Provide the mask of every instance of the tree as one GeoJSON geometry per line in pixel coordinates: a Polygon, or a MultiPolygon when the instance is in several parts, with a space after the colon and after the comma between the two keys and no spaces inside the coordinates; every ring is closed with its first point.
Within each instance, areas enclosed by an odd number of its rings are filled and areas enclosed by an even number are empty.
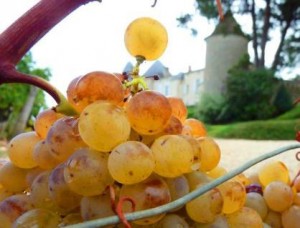
{"type": "MultiPolygon", "coordinates": [[[[225,11],[231,10],[235,14],[240,14],[249,16],[252,21],[252,30],[251,35],[254,58],[253,62],[257,68],[266,68],[266,63],[265,59],[266,55],[266,49],[267,43],[271,41],[271,34],[275,31],[279,32],[280,36],[280,40],[271,65],[270,67],[272,71],[277,71],[286,67],[294,67],[300,60],[300,0],[223,0],[222,4],[225,11]]],[[[210,1],[196,0],[196,7],[199,11],[200,14],[210,19],[214,19],[218,18],[218,13],[216,3],[216,1],[210,1]]],[[[190,21],[192,20],[192,16],[188,14],[178,19],[179,23],[184,26],[190,21]]]]}
{"type": "MultiPolygon", "coordinates": [[[[46,108],[45,97],[44,93],[40,90],[35,87],[30,85],[20,84],[5,84],[0,86],[0,122],[2,122],[2,126],[0,130],[3,136],[7,136],[9,137],[17,134],[23,131],[30,124],[30,120],[38,114],[41,109],[46,108]]],[[[35,62],[33,61],[31,53],[29,51],[16,66],[17,70],[23,73],[35,75],[47,80],[51,77],[51,73],[48,68],[42,69],[35,67],[35,62]]]]}

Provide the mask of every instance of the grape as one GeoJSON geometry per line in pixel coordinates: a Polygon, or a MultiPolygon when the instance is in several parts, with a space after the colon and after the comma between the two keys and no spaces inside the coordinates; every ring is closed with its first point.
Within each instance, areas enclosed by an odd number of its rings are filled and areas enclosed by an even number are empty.
{"type": "Polygon", "coordinates": [[[230,214],[235,212],[242,208],[244,206],[246,199],[246,191],[244,185],[242,184],[238,181],[226,181],[217,187],[221,194],[223,199],[223,205],[222,212],[225,214],[230,214]]]}
{"type": "Polygon", "coordinates": [[[79,130],[80,134],[83,139],[91,148],[104,152],[109,152],[115,147],[121,143],[125,142],[129,138],[130,132],[130,125],[122,108],[108,102],[99,101],[91,104],[84,109],[80,116],[79,121],[79,130]]]}
{"type": "Polygon", "coordinates": [[[18,217],[27,211],[33,209],[34,207],[31,201],[29,196],[24,194],[16,194],[6,198],[0,202],[0,214],[6,216],[9,220],[10,222],[14,222],[18,217]]]}
{"type": "Polygon", "coordinates": [[[205,128],[204,124],[200,121],[194,118],[189,118],[184,121],[184,125],[190,127],[191,133],[192,136],[196,138],[201,137],[205,137],[207,134],[206,128],[205,128]]]}
{"type": "Polygon", "coordinates": [[[167,124],[161,133],[158,134],[170,134],[177,135],[181,134],[183,126],[179,119],[176,117],[172,115],[171,116],[167,124]]]}
{"type": "Polygon", "coordinates": [[[43,169],[48,170],[53,168],[60,163],[59,162],[52,154],[51,154],[47,144],[46,144],[45,140],[41,140],[35,145],[33,153],[33,158],[39,167],[43,169]]]}
{"type": "Polygon", "coordinates": [[[300,192],[300,175],[296,176],[296,177],[293,182],[293,186],[294,186],[297,192],[300,192]]]}
{"type": "Polygon", "coordinates": [[[55,202],[51,199],[50,194],[48,190],[49,186],[49,179],[50,171],[44,171],[36,177],[32,183],[31,187],[30,198],[36,209],[37,208],[41,208],[56,211],[58,210],[58,207],[55,202]]]}
{"type": "Polygon", "coordinates": [[[224,167],[220,166],[217,166],[211,170],[207,172],[207,175],[210,176],[210,177],[215,179],[220,177],[226,174],[227,172],[227,171],[224,167]]]}
{"type": "Polygon", "coordinates": [[[172,114],[180,120],[182,124],[183,124],[187,117],[188,111],[186,106],[181,98],[177,97],[167,97],[171,106],[172,110],[172,114]]]}
{"type": "Polygon", "coordinates": [[[270,209],[277,212],[281,212],[289,208],[293,202],[294,193],[293,192],[290,186],[285,183],[281,181],[273,181],[265,187],[264,192],[264,198],[267,204],[270,209]]]}
{"type": "Polygon", "coordinates": [[[196,228],[229,228],[228,221],[227,223],[227,219],[224,215],[220,214],[222,215],[217,215],[214,221],[210,223],[195,223],[195,225],[191,227],[196,228]]]}
{"type": "Polygon", "coordinates": [[[206,174],[206,173],[199,171],[194,171],[184,175],[187,179],[190,187],[190,190],[195,190],[199,185],[203,185],[210,182],[213,179],[206,174]]]}
{"type": "Polygon", "coordinates": [[[264,220],[265,223],[269,225],[273,228],[282,228],[281,215],[281,213],[275,212],[271,210],[269,210],[267,215],[264,220]]]}
{"type": "Polygon", "coordinates": [[[49,195],[52,201],[54,201],[57,206],[59,207],[60,213],[65,214],[79,207],[82,196],[79,195],[72,191],[71,190],[65,180],[64,176],[64,172],[65,164],[63,163],[52,170],[49,176],[48,181],[48,185],[49,195]]]}
{"type": "Polygon", "coordinates": [[[201,150],[200,143],[194,137],[187,135],[179,135],[188,141],[192,147],[193,149],[193,165],[191,166],[191,170],[199,170],[201,162],[201,150]]]}
{"type": "Polygon", "coordinates": [[[35,132],[31,131],[32,132],[28,132],[22,133],[12,138],[8,146],[8,155],[11,162],[18,167],[27,169],[32,168],[38,166],[33,158],[33,152],[35,144],[41,140],[35,132]]]}
{"type": "Polygon", "coordinates": [[[82,217],[81,217],[80,213],[69,213],[69,214],[62,218],[62,219],[58,227],[64,227],[70,225],[79,224],[77,223],[82,223],[83,221],[82,217]]]}
{"type": "Polygon", "coordinates": [[[227,215],[227,219],[229,226],[229,227],[240,228],[262,228],[263,226],[263,222],[261,218],[258,213],[254,210],[250,208],[246,207],[242,207],[242,208],[235,212],[227,215]]]}
{"type": "Polygon", "coordinates": [[[297,228],[299,227],[300,215],[300,206],[296,205],[293,205],[290,207],[282,213],[282,218],[281,216],[283,227],[292,228],[297,228]]]}
{"type": "Polygon", "coordinates": [[[245,186],[248,186],[250,184],[250,180],[247,178],[245,174],[241,173],[237,175],[232,178],[231,180],[235,180],[238,181],[245,186]]]}
{"type": "Polygon", "coordinates": [[[10,228],[12,227],[12,223],[8,217],[4,214],[0,213],[1,228],[10,228]]]}
{"type": "Polygon", "coordinates": [[[165,178],[165,182],[167,183],[171,196],[172,201],[173,201],[180,198],[189,193],[190,190],[189,185],[187,178],[183,175],[173,178],[165,178]]]}
{"type": "Polygon", "coordinates": [[[14,194],[14,193],[9,191],[4,188],[2,184],[0,184],[0,201],[1,201],[6,198],[14,194]]]}
{"type": "Polygon", "coordinates": [[[150,176],[154,169],[155,163],[153,154],[149,147],[144,144],[140,142],[134,141],[128,141],[118,145],[118,146],[113,149],[109,156],[108,161],[108,169],[111,175],[114,179],[120,183],[125,184],[132,184],[137,183],[144,180],[150,176]]]}
{"type": "Polygon", "coordinates": [[[46,138],[46,143],[49,149],[50,153],[56,160],[60,162],[64,162],[75,150],[86,146],[86,145],[80,136],[78,132],[78,119],[73,117],[65,117],[56,121],[49,130],[48,134],[46,138]]]}
{"type": "Polygon", "coordinates": [[[128,51],[131,55],[135,57],[137,56],[141,56],[147,60],[154,60],[160,57],[163,53],[167,46],[168,40],[168,36],[166,30],[162,24],[156,20],[148,17],[142,17],[136,19],[130,23],[125,32],[125,38],[124,36],[125,45],[128,51]]]}
{"type": "MultiPolygon", "coordinates": [[[[135,201],[136,207],[136,211],[148,209],[160,206],[170,202],[171,200],[170,192],[167,185],[163,179],[156,175],[153,175],[145,180],[139,183],[131,185],[122,185],[120,192],[120,197],[131,197],[135,201]]],[[[154,216],[134,221],[132,221],[136,224],[143,225],[147,225],[155,223],[161,219],[166,215],[164,214],[154,216]]],[[[123,205],[123,212],[131,212],[131,204],[125,201],[123,205]]]]}
{"type": "Polygon", "coordinates": [[[16,166],[10,162],[5,163],[0,169],[0,183],[6,191],[11,192],[21,192],[28,188],[28,185],[26,181],[27,169],[23,169],[16,166]]]}
{"type": "Polygon", "coordinates": [[[155,225],[155,228],[174,228],[172,227],[179,228],[189,228],[189,226],[187,222],[183,218],[178,215],[174,214],[167,214],[164,218],[159,221],[158,224],[155,225]]]}
{"type": "Polygon", "coordinates": [[[223,205],[223,199],[218,189],[213,189],[191,201],[186,204],[186,209],[187,213],[191,219],[197,222],[202,223],[208,223],[213,222],[218,214],[221,214],[223,205]]]}
{"type": "Polygon", "coordinates": [[[200,144],[201,151],[200,168],[201,171],[209,171],[216,167],[219,163],[221,156],[221,152],[219,147],[217,143],[210,137],[205,137],[203,138],[199,138],[198,140],[200,144]]]}
{"type": "Polygon", "coordinates": [[[296,205],[300,206],[300,192],[296,192],[296,194],[294,196],[293,204],[296,205]]]}
{"type": "Polygon", "coordinates": [[[123,103],[124,96],[124,92],[121,81],[113,74],[107,72],[99,71],[95,71],[87,74],[83,76],[75,78],[69,85],[67,91],[67,95],[68,99],[77,111],[82,112],[85,107],[94,102],[100,100],[105,100],[117,105],[123,103]]]}
{"type": "Polygon", "coordinates": [[[289,176],[289,171],[283,162],[279,161],[271,161],[273,162],[269,162],[263,166],[261,168],[258,172],[258,175],[260,183],[265,187],[270,183],[273,181],[281,181],[288,184],[290,179],[289,176]]]}
{"type": "Polygon", "coordinates": [[[38,114],[34,123],[34,129],[37,134],[40,138],[45,139],[51,126],[52,126],[55,121],[63,117],[64,117],[64,115],[55,111],[52,109],[46,109],[38,114]]]}
{"type": "Polygon", "coordinates": [[[100,195],[87,197],[83,197],[81,201],[80,207],[81,217],[82,217],[84,221],[91,220],[99,218],[103,218],[115,215],[114,210],[113,212],[111,202],[110,195],[106,192],[105,192],[100,195]]]}
{"type": "Polygon", "coordinates": [[[29,228],[36,227],[51,228],[56,227],[60,224],[60,219],[59,215],[58,215],[53,212],[49,210],[39,208],[37,209],[33,209],[26,212],[19,217],[17,219],[13,224],[13,228],[29,228]]]}
{"type": "Polygon", "coordinates": [[[26,181],[28,186],[31,186],[35,178],[42,173],[46,171],[45,170],[40,168],[41,167],[36,167],[34,168],[33,168],[27,171],[26,177],[26,181]]]}
{"type": "Polygon", "coordinates": [[[268,211],[268,209],[267,205],[262,195],[258,193],[254,192],[248,192],[247,195],[246,199],[245,206],[253,209],[256,210],[263,220],[267,215],[268,211]]]}
{"type": "Polygon", "coordinates": [[[81,195],[88,196],[99,195],[105,190],[107,186],[112,184],[113,180],[109,172],[107,167],[108,159],[108,154],[86,148],[84,148],[77,151],[66,161],[64,171],[64,176],[67,183],[71,190],[81,195]]]}
{"type": "Polygon", "coordinates": [[[175,135],[165,135],[160,137],[155,140],[151,147],[155,160],[155,165],[154,172],[164,177],[176,177],[181,175],[190,171],[193,163],[193,148],[187,140],[182,137],[175,135]]]}
{"type": "Polygon", "coordinates": [[[246,186],[246,191],[247,193],[254,192],[258,193],[262,195],[263,195],[263,191],[261,185],[259,184],[251,184],[246,186]]]}
{"type": "Polygon", "coordinates": [[[172,110],[167,98],[163,95],[157,92],[153,91],[141,91],[135,95],[130,99],[125,107],[126,112],[127,116],[132,128],[139,133],[145,135],[154,135],[158,133],[162,132],[167,125],[170,118],[171,118],[172,110]]]}

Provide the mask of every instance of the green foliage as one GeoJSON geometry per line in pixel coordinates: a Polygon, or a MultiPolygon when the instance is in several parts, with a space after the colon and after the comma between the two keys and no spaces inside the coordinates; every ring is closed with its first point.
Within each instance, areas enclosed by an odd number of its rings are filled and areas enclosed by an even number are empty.
{"type": "Polygon", "coordinates": [[[296,106],[290,110],[275,118],[278,120],[285,120],[300,119],[300,105],[298,105],[296,106]]]}
{"type": "MultiPolygon", "coordinates": [[[[13,83],[11,84],[2,84],[0,87],[0,122],[7,122],[6,129],[0,129],[0,134],[5,137],[9,130],[13,126],[19,115],[27,99],[30,89],[30,85],[22,84],[17,84],[13,83]]],[[[17,65],[16,67],[19,71],[24,73],[38,76],[43,78],[49,80],[51,76],[51,71],[47,68],[43,69],[35,67],[35,62],[33,61],[31,53],[27,53],[17,65]]],[[[30,124],[31,120],[37,115],[40,110],[47,107],[45,101],[45,96],[42,90],[39,90],[34,103],[28,123],[30,124]]]]}

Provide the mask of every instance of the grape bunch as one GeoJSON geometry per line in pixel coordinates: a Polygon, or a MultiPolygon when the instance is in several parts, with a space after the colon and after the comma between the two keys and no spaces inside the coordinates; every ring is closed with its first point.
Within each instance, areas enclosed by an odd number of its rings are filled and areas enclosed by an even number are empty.
{"type": "MultiPolygon", "coordinates": [[[[1,164],[0,171],[0,214],[1,228],[40,227],[46,228],[61,227],[116,215],[117,209],[114,204],[119,201],[122,213],[150,209],[172,202],[226,174],[227,170],[220,166],[221,151],[215,140],[207,135],[205,125],[199,120],[187,117],[187,108],[181,98],[164,96],[160,93],[145,88],[138,72],[141,59],[150,60],[158,58],[165,49],[167,41],[166,33],[159,23],[149,18],[140,18],[129,26],[125,34],[125,43],[130,53],[137,58],[138,63],[132,73],[132,82],[123,74],[95,71],[73,79],[68,86],[67,91],[68,101],[79,115],[68,116],[49,109],[40,113],[35,120],[34,131],[22,133],[10,140],[8,147],[8,161],[1,164]]],[[[291,181],[288,169],[282,162],[276,161],[265,165],[256,175],[248,176],[240,174],[203,194],[184,205],[165,213],[132,221],[131,227],[193,227],[197,228],[204,227],[283,227],[290,228],[297,227],[300,216],[300,176],[291,181]]],[[[122,222],[114,227],[125,227],[122,222]]]]}

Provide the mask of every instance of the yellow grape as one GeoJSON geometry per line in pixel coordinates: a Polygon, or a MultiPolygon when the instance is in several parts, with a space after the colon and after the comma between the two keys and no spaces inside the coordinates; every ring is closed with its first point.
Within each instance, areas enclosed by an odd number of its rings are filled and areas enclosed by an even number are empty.
{"type": "Polygon", "coordinates": [[[281,215],[281,213],[270,210],[269,210],[267,215],[264,220],[264,224],[265,223],[267,224],[273,228],[282,228],[281,215]]]}
{"type": "Polygon", "coordinates": [[[37,164],[33,158],[33,152],[35,145],[42,139],[33,131],[29,132],[21,133],[10,140],[8,147],[8,156],[11,162],[18,167],[27,169],[32,168],[37,166],[37,164]]]}
{"type": "Polygon", "coordinates": [[[208,134],[207,133],[206,129],[204,125],[200,120],[193,118],[189,118],[185,120],[183,124],[189,127],[191,131],[191,135],[196,138],[200,137],[204,137],[208,134]]]}
{"type": "Polygon", "coordinates": [[[63,162],[62,164],[54,168],[51,172],[48,179],[48,187],[49,195],[51,199],[59,208],[60,213],[65,214],[70,212],[75,209],[79,207],[82,196],[76,193],[70,189],[64,177],[64,171],[65,165],[63,162]]]}
{"type": "Polygon", "coordinates": [[[58,120],[53,124],[49,130],[48,134],[45,141],[49,149],[50,155],[54,157],[59,163],[64,161],[77,149],[87,146],[80,136],[78,132],[78,118],[70,117],[65,117],[58,120]]]}
{"type": "Polygon", "coordinates": [[[4,214],[0,213],[1,228],[12,228],[12,223],[8,217],[4,214]]]}
{"type": "Polygon", "coordinates": [[[199,171],[192,171],[192,172],[185,174],[185,176],[189,182],[190,190],[195,190],[199,185],[203,185],[208,183],[213,179],[206,174],[206,173],[199,171]]]}
{"type": "Polygon", "coordinates": [[[201,151],[200,168],[201,171],[209,171],[213,169],[218,165],[221,158],[221,151],[218,145],[213,138],[209,137],[205,137],[203,138],[198,138],[198,140],[200,144],[201,151]]]}
{"type": "Polygon", "coordinates": [[[242,207],[242,208],[235,212],[227,215],[227,219],[229,226],[229,227],[238,228],[263,228],[263,222],[261,218],[257,212],[254,209],[246,207],[242,207]]]}
{"type": "Polygon", "coordinates": [[[134,141],[129,141],[122,143],[115,147],[109,155],[108,162],[108,169],[111,175],[114,179],[120,183],[125,184],[132,184],[137,183],[144,180],[150,176],[154,169],[155,163],[154,157],[152,152],[149,147],[144,144],[140,142],[134,141]]]}
{"type": "Polygon", "coordinates": [[[171,116],[167,124],[161,133],[158,133],[163,135],[168,134],[172,134],[177,135],[181,134],[183,127],[183,126],[179,119],[176,117],[172,115],[171,116]]]}
{"type": "Polygon", "coordinates": [[[189,224],[186,222],[184,218],[176,214],[167,214],[165,217],[156,224],[155,223],[155,228],[189,228],[189,224]]]}
{"type": "Polygon", "coordinates": [[[10,162],[5,163],[0,169],[0,183],[6,191],[13,192],[21,192],[28,188],[28,185],[26,181],[26,176],[28,171],[27,169],[23,169],[16,166],[10,162]]]}
{"type": "Polygon", "coordinates": [[[172,201],[173,201],[182,197],[190,192],[189,182],[188,182],[187,178],[183,175],[173,178],[165,178],[165,181],[167,184],[168,185],[171,196],[172,201]]]}
{"type": "Polygon", "coordinates": [[[164,177],[176,177],[189,172],[193,163],[193,148],[187,140],[182,137],[175,135],[165,135],[156,139],[153,143],[151,147],[154,157],[155,161],[155,165],[154,172],[164,177]]]}
{"type": "Polygon", "coordinates": [[[125,107],[126,112],[127,116],[132,128],[137,132],[144,135],[154,135],[158,133],[162,132],[167,125],[170,118],[171,118],[172,110],[167,98],[163,95],[157,92],[153,91],[141,91],[135,95],[130,99],[125,107]]]}
{"type": "Polygon", "coordinates": [[[55,111],[56,110],[50,109],[46,109],[38,114],[35,120],[34,125],[34,129],[38,136],[42,138],[43,139],[45,139],[51,126],[52,126],[55,121],[63,117],[64,117],[64,115],[55,111]]]}
{"type": "Polygon", "coordinates": [[[172,109],[172,114],[180,120],[182,124],[183,124],[187,117],[188,112],[187,109],[187,108],[182,99],[178,97],[167,97],[172,109]]]}
{"type": "Polygon", "coordinates": [[[108,191],[106,191],[100,195],[95,196],[83,197],[81,201],[80,208],[81,217],[82,217],[84,221],[86,221],[96,219],[103,218],[115,215],[114,211],[112,209],[112,203],[108,191]]]}
{"type": "Polygon", "coordinates": [[[107,166],[108,160],[108,154],[86,148],[78,150],[66,161],[64,169],[64,174],[65,180],[72,191],[84,196],[91,196],[101,194],[105,190],[107,186],[113,184],[113,179],[109,173],[107,166]]]}
{"type": "Polygon", "coordinates": [[[189,217],[193,220],[200,223],[209,223],[214,221],[217,215],[221,214],[223,205],[223,199],[218,189],[213,189],[209,191],[191,201],[186,204],[186,210],[189,217]]]}
{"type": "Polygon", "coordinates": [[[17,219],[14,223],[13,226],[15,228],[27,228],[36,227],[49,228],[58,227],[58,226],[60,222],[60,216],[57,214],[49,210],[38,208],[37,209],[33,209],[26,212],[19,217],[17,219]]]}
{"type": "Polygon", "coordinates": [[[125,32],[124,41],[125,41],[125,45],[128,51],[131,55],[135,57],[140,56],[148,60],[154,60],[160,57],[166,49],[168,41],[168,35],[166,30],[164,26],[158,21],[154,19],[147,17],[142,17],[136,19],[130,23],[125,32]]]}
{"type": "Polygon", "coordinates": [[[287,209],[292,205],[294,197],[294,194],[290,186],[285,183],[281,181],[273,181],[266,186],[264,190],[264,198],[269,208],[274,211],[278,212],[282,212],[287,209]]]}
{"type": "Polygon", "coordinates": [[[282,213],[282,221],[283,227],[290,228],[297,228],[299,227],[300,215],[300,206],[297,205],[293,205],[290,207],[282,213]]]}
{"type": "Polygon", "coordinates": [[[243,207],[245,203],[246,199],[246,193],[245,186],[238,181],[227,181],[216,187],[221,193],[223,200],[223,205],[222,212],[225,214],[230,214],[237,211],[243,207]]]}
{"type": "Polygon", "coordinates": [[[230,180],[235,180],[240,182],[241,183],[245,186],[246,186],[250,184],[250,180],[249,179],[244,173],[241,173],[237,175],[230,180]]]}
{"type": "Polygon", "coordinates": [[[13,223],[18,217],[29,210],[33,209],[34,208],[32,204],[31,200],[29,196],[25,194],[16,194],[6,198],[0,202],[0,215],[2,215],[6,216],[9,220],[9,221],[13,223]]]}
{"type": "Polygon", "coordinates": [[[296,205],[300,206],[300,192],[296,192],[296,194],[294,196],[293,204],[296,205]]]}
{"type": "Polygon", "coordinates": [[[26,175],[26,181],[29,187],[30,186],[31,186],[35,178],[42,173],[46,171],[46,170],[39,168],[41,167],[36,167],[34,168],[33,168],[29,170],[28,171],[26,175]]]}
{"type": "Polygon", "coordinates": [[[131,129],[130,125],[122,108],[118,106],[111,103],[102,101],[98,101],[91,104],[84,109],[80,116],[79,121],[79,132],[83,140],[92,148],[99,151],[105,152],[109,152],[115,147],[121,143],[125,142],[129,138],[131,129]]]}
{"type": "Polygon", "coordinates": [[[216,216],[214,221],[210,223],[195,223],[193,227],[194,228],[229,228],[228,221],[227,223],[227,218],[223,215],[221,214],[216,216]]]}
{"type": "Polygon", "coordinates": [[[75,225],[79,223],[82,223],[83,221],[82,217],[81,217],[80,213],[76,212],[78,213],[74,212],[76,213],[70,213],[61,219],[61,222],[60,222],[58,227],[64,227],[70,225],[75,225]]]}
{"type": "Polygon", "coordinates": [[[246,198],[245,206],[253,209],[258,212],[258,213],[261,217],[263,219],[267,216],[268,210],[267,204],[266,203],[262,195],[256,192],[248,192],[246,198]]]}
{"type": "Polygon", "coordinates": [[[270,183],[273,181],[281,181],[288,184],[290,180],[289,175],[289,171],[285,164],[283,162],[279,161],[272,161],[265,164],[261,168],[258,172],[258,175],[260,183],[265,187],[270,183]]]}
{"type": "Polygon", "coordinates": [[[197,139],[194,138],[194,137],[187,135],[178,135],[180,136],[187,140],[189,142],[193,149],[193,165],[191,167],[191,171],[198,170],[199,170],[200,166],[201,158],[201,149],[200,144],[197,139]]]}
{"type": "Polygon", "coordinates": [[[11,191],[6,190],[2,184],[0,184],[0,202],[4,199],[16,193],[13,192],[9,192],[11,191]]]}
{"type": "Polygon", "coordinates": [[[215,179],[220,177],[226,174],[227,172],[227,171],[224,167],[220,166],[217,166],[211,170],[207,172],[207,175],[210,176],[210,177],[215,179]]]}
{"type": "Polygon", "coordinates": [[[60,163],[50,152],[49,148],[45,141],[46,140],[41,140],[35,145],[33,153],[33,158],[36,162],[39,167],[43,169],[48,170],[53,168],[60,163]]]}
{"type": "Polygon", "coordinates": [[[113,74],[107,72],[99,71],[95,71],[87,74],[83,76],[73,79],[69,85],[67,91],[67,95],[68,99],[77,111],[82,112],[86,106],[96,101],[101,100],[105,100],[117,105],[122,103],[124,98],[124,90],[121,82],[118,77],[113,74]]]}
{"type": "Polygon", "coordinates": [[[299,175],[297,176],[296,177],[294,181],[293,180],[293,185],[298,193],[299,191],[300,193],[300,175],[299,175]]]}
{"type": "MultiPolygon", "coordinates": [[[[135,204],[136,211],[144,210],[157,207],[165,204],[170,202],[171,200],[170,192],[167,185],[164,180],[160,177],[156,175],[153,175],[148,178],[140,183],[129,185],[122,185],[120,192],[120,197],[129,197],[134,200],[135,204]]],[[[133,223],[141,225],[149,225],[155,223],[161,219],[166,215],[164,214],[154,216],[134,221],[133,223]]],[[[126,201],[123,205],[123,212],[131,212],[131,204],[126,201]]]]}

